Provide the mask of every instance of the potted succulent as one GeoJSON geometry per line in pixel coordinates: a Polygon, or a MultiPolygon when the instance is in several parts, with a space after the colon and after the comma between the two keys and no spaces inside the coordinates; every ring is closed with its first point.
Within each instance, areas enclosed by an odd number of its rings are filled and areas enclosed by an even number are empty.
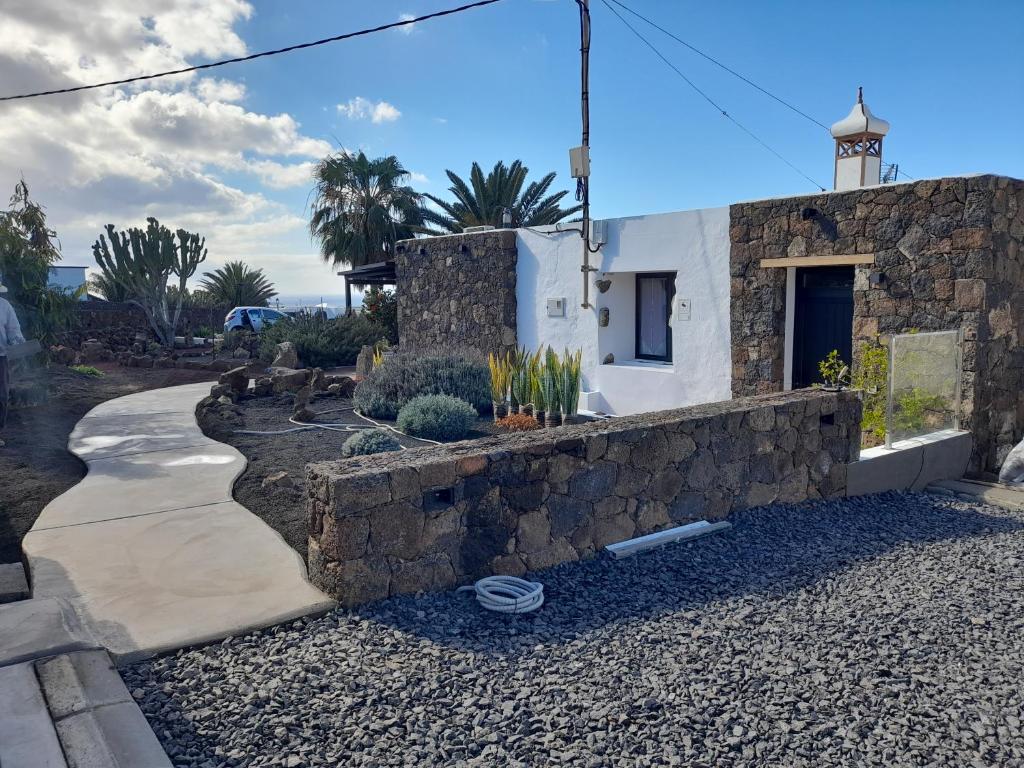
{"type": "Polygon", "coordinates": [[[560,363],[557,355],[553,349],[548,347],[545,354],[545,362],[541,374],[541,385],[546,406],[545,417],[545,426],[550,427],[557,426],[561,407],[561,393],[560,389],[561,379],[560,363]]]}
{"type": "Polygon", "coordinates": [[[578,404],[580,391],[582,350],[572,352],[566,349],[560,364],[561,371],[560,400],[563,425],[578,422],[578,404]]]}
{"type": "Polygon", "coordinates": [[[840,359],[838,350],[832,350],[825,359],[818,363],[819,372],[824,382],[822,388],[829,391],[839,391],[849,384],[849,366],[840,359]]]}
{"type": "Polygon", "coordinates": [[[493,416],[495,423],[507,414],[509,390],[512,364],[508,352],[500,358],[493,353],[488,354],[488,363],[490,371],[490,378],[493,416]]]}

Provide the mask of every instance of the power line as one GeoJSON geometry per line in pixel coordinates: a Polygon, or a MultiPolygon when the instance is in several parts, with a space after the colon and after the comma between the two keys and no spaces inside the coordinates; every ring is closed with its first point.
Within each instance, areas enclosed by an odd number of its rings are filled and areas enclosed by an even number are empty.
{"type": "Polygon", "coordinates": [[[653,27],[700,56],[711,62],[792,111],[827,131],[831,130],[828,126],[804,112],[797,107],[759,85],[740,73],[732,69],[720,61],[677,36],[672,32],[627,6],[618,0],[609,0],[614,4],[653,27]]]}
{"type": "MultiPolygon", "coordinates": [[[[647,17],[634,10],[619,0],[607,0],[621,8],[722,69],[734,76],[793,112],[827,131],[831,134],[830,127],[802,110],[746,77],[715,58],[682,39],[669,30],[647,17]]],[[[897,166],[896,171],[896,178],[901,176],[911,181],[916,180],[897,166]]]]}
{"type": "Polygon", "coordinates": [[[667,58],[661,53],[659,49],[645,37],[632,25],[606,0],[601,0],[606,7],[668,66],[694,90],[726,118],[793,170],[822,191],[826,191],[825,187],[820,184],[810,177],[732,116],[691,80],[667,58]]]}
{"type": "Polygon", "coordinates": [[[277,49],[264,51],[245,56],[233,58],[172,70],[109,81],[46,91],[0,97],[0,101],[9,101],[76,92],[111,86],[120,85],[208,69],[309,48],[410,25],[429,20],[450,15],[500,2],[502,0],[480,0],[461,6],[370,28],[277,49]]]}

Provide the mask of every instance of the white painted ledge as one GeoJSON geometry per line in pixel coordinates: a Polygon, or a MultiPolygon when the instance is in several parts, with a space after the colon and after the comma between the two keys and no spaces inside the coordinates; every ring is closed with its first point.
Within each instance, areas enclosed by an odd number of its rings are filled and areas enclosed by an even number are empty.
{"type": "Polygon", "coordinates": [[[961,478],[966,471],[973,448],[973,439],[970,433],[949,429],[894,443],[891,449],[881,446],[863,450],[859,461],[849,464],[847,470],[847,496],[856,496],[893,490],[905,490],[920,491],[934,481],[961,478]]]}
{"type": "Polygon", "coordinates": [[[639,371],[649,371],[659,373],[671,374],[675,372],[674,364],[655,361],[637,360],[631,360],[617,361],[613,363],[602,364],[601,367],[612,368],[626,368],[639,371]]]}

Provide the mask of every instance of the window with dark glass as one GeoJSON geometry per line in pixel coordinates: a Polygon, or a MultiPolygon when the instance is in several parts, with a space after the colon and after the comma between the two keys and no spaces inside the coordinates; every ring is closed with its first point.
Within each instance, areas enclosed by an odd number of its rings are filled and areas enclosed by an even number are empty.
{"type": "Polygon", "coordinates": [[[662,273],[644,273],[636,275],[636,351],[635,355],[637,359],[671,362],[672,358],[671,313],[675,289],[676,272],[664,272],[662,273]]]}

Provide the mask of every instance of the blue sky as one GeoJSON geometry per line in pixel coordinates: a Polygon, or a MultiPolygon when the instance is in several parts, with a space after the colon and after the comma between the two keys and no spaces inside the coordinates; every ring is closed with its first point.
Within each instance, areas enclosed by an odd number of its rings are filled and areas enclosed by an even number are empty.
{"type": "MultiPolygon", "coordinates": [[[[49,208],[69,261],[90,262],[89,247],[103,223],[136,224],[149,214],[205,233],[211,246],[210,267],[237,257],[264,268],[285,294],[334,295],[338,286],[304,231],[310,162],[335,146],[400,157],[420,190],[445,195],[447,167],[467,176],[471,164],[522,158],[535,175],[557,170],[559,188],[569,188],[567,149],[579,143],[578,19],[573,0],[506,0],[493,6],[368,37],[128,89],[12,105],[0,125],[0,140],[10,149],[0,161],[0,186],[10,187],[21,173],[49,208]]],[[[666,0],[624,0],[631,6],[828,125],[848,113],[860,84],[873,111],[892,123],[884,157],[915,179],[984,171],[1024,177],[1021,128],[1024,124],[1024,2],[701,3],[666,0]]],[[[813,192],[812,185],[722,117],[661,62],[598,0],[592,0],[591,138],[593,214],[606,217],[721,205],[745,199],[813,192]]],[[[336,34],[454,6],[457,0],[377,0],[370,2],[203,0],[111,0],[91,9],[70,0],[41,0],[0,13],[0,78],[14,91],[190,64],[336,34]]],[[[786,158],[824,186],[832,186],[832,142],[827,133],[633,18],[632,22],[702,89],[786,158]]]]}
{"type": "MultiPolygon", "coordinates": [[[[846,115],[860,84],[870,106],[894,125],[885,146],[885,156],[916,178],[985,171],[1024,176],[1021,128],[1024,124],[1024,3],[870,2],[838,6],[808,2],[709,3],[632,0],[629,5],[827,124],[846,115]]],[[[407,167],[427,176],[431,192],[445,188],[444,168],[464,174],[475,159],[484,164],[520,157],[536,172],[555,170],[566,185],[566,148],[579,142],[578,36],[575,6],[570,0],[509,0],[490,7],[418,25],[411,34],[389,33],[249,66],[245,79],[259,109],[287,111],[299,117],[306,132],[365,148],[370,154],[396,154],[407,167]],[[341,119],[332,106],[358,96],[391,103],[403,114],[393,123],[341,119]]],[[[636,39],[600,1],[593,4],[592,96],[593,198],[595,216],[610,216],[724,204],[737,200],[810,191],[811,185],[719,115],[636,39]]],[[[733,115],[826,188],[832,181],[831,139],[823,131],[640,22],[637,26],[677,65],[733,115]]],[[[451,4],[449,2],[296,3],[286,15],[260,6],[242,34],[252,48],[380,22],[392,12],[422,13],[451,4]]]]}

